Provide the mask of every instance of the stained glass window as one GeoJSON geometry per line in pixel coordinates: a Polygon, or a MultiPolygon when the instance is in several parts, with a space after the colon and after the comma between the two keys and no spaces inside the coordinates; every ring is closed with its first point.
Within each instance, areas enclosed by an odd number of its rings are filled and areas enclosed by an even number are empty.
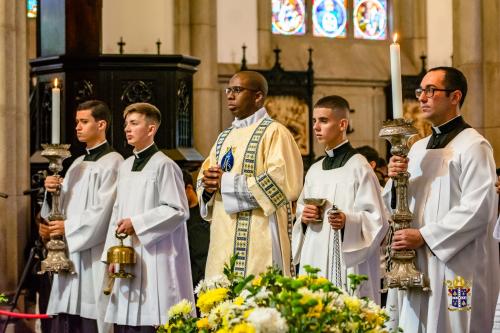
{"type": "Polygon", "coordinates": [[[312,19],[313,17],[313,36],[322,36],[334,38],[335,37],[346,37],[347,15],[346,7],[347,5],[347,0],[313,0],[312,19]]]}
{"type": "Polygon", "coordinates": [[[272,0],[272,33],[276,34],[293,35],[304,35],[306,30],[305,25],[305,6],[303,0],[272,0]]]}
{"type": "Polygon", "coordinates": [[[30,18],[36,18],[37,16],[37,0],[27,0],[27,17],[30,18]]]}
{"type": "Polygon", "coordinates": [[[381,40],[386,39],[387,33],[387,0],[355,0],[354,3],[353,13],[354,27],[354,37],[357,38],[362,39],[381,40]]]}

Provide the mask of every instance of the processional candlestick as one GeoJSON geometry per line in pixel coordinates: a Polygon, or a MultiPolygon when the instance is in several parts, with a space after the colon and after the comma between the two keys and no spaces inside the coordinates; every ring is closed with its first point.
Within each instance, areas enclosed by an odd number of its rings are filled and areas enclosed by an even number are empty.
{"type": "MultiPolygon", "coordinates": [[[[47,242],[46,247],[48,251],[46,259],[42,261],[40,274],[47,272],[56,273],[69,273],[74,274],[74,264],[67,256],[67,246],[63,235],[57,236],[50,236],[50,240],[47,242]]],[[[42,144],[43,150],[41,155],[49,160],[49,170],[52,171],[54,176],[58,176],[59,172],[63,170],[62,161],[72,155],[69,151],[70,144],[42,144]]],[[[59,204],[60,194],[60,188],[54,192],[51,193],[52,197],[52,204],[51,211],[48,217],[48,221],[56,221],[65,220],[65,216],[60,210],[59,204]]]]}
{"type": "MultiPolygon", "coordinates": [[[[424,291],[430,291],[427,279],[415,266],[416,252],[410,249],[400,250],[392,250],[389,243],[389,253],[388,270],[384,276],[384,290],[391,288],[407,289],[412,288],[420,288],[424,291]]],[[[384,126],[380,131],[379,136],[388,140],[391,144],[391,154],[402,157],[406,157],[409,151],[408,144],[408,139],[418,133],[411,121],[401,118],[385,121],[384,126]]],[[[391,227],[393,232],[404,229],[411,228],[411,222],[413,219],[413,215],[408,206],[408,185],[410,173],[406,172],[401,172],[392,178],[395,184],[396,192],[396,207],[395,211],[392,215],[391,227]]]]}

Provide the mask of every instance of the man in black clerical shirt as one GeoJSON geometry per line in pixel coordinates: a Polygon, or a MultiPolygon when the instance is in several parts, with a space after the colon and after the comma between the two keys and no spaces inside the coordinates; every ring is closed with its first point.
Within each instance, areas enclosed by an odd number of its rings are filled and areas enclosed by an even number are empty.
{"type": "MultiPolygon", "coordinates": [[[[408,202],[414,217],[410,228],[395,231],[391,248],[395,250],[416,250],[416,267],[425,274],[428,279],[431,292],[423,292],[413,288],[403,294],[394,289],[389,290],[387,307],[393,320],[389,329],[399,327],[406,331],[449,332],[491,332],[499,286],[498,245],[491,234],[497,217],[497,195],[492,185],[496,179],[493,152],[490,144],[483,136],[465,122],[460,113],[467,91],[467,80],[461,71],[451,67],[438,67],[428,70],[415,94],[420,104],[421,116],[433,126],[432,135],[416,142],[411,148],[407,158],[395,156],[390,159],[388,167],[390,178],[402,172],[409,172],[408,191],[408,202]],[[467,293],[463,294],[463,302],[455,303],[450,296],[450,284],[457,285],[459,280],[467,281],[467,293]]],[[[393,183],[389,182],[383,191],[388,196],[393,183]]]]}

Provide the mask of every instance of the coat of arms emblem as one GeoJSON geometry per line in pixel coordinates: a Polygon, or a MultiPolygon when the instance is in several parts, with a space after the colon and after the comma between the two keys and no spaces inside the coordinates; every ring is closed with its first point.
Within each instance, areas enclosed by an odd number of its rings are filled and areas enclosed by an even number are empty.
{"type": "Polygon", "coordinates": [[[471,281],[467,281],[463,278],[459,276],[452,280],[446,280],[445,283],[447,289],[448,301],[448,311],[471,311],[471,295],[472,291],[471,286],[472,285],[471,281]]]}

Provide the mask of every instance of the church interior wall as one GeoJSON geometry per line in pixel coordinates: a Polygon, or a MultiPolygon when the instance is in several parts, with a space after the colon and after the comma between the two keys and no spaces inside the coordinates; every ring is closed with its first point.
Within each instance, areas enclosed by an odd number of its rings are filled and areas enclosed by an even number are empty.
{"type": "Polygon", "coordinates": [[[127,54],[156,54],[157,50],[156,41],[161,41],[161,54],[170,54],[174,52],[174,0],[148,0],[146,6],[144,1],[128,0],[107,0],[102,2],[102,54],[116,54],[118,49],[117,43],[121,36],[126,43],[125,48],[127,54]]]}

